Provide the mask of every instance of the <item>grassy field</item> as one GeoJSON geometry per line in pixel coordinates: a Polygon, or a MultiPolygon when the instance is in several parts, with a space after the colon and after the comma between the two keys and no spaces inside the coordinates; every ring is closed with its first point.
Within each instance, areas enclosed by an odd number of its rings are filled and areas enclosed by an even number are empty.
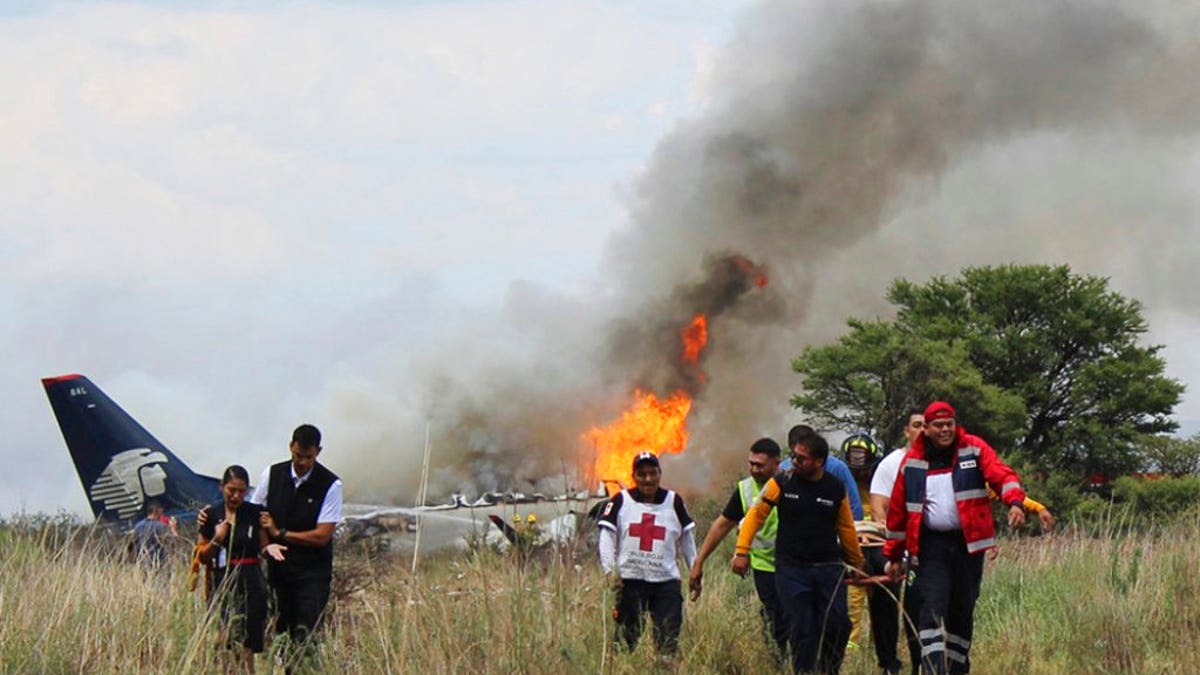
{"type": "MultiPolygon", "coordinates": [[[[632,654],[613,653],[609,641],[612,597],[604,590],[593,551],[569,551],[522,563],[510,556],[485,550],[474,555],[430,559],[411,576],[408,562],[340,552],[336,605],[314,669],[323,672],[376,673],[619,673],[668,672],[671,667],[656,662],[647,640],[632,654]]],[[[1114,524],[1097,537],[1070,530],[1048,537],[1005,540],[1000,557],[988,564],[978,609],[973,664],[977,673],[1200,673],[1200,519],[1188,518],[1160,531],[1122,532],[1114,524]]],[[[214,650],[215,628],[207,624],[201,597],[186,590],[185,544],[169,569],[151,571],[127,562],[122,539],[48,521],[21,521],[0,527],[0,671],[8,673],[197,673],[222,671],[214,650]]],[[[684,673],[772,673],[764,657],[752,584],[726,573],[724,551],[710,559],[703,599],[687,603],[680,655],[674,669],[684,673]]],[[[868,649],[850,655],[843,673],[875,673],[868,649]]],[[[258,660],[259,672],[277,670],[268,654],[258,660]]]]}

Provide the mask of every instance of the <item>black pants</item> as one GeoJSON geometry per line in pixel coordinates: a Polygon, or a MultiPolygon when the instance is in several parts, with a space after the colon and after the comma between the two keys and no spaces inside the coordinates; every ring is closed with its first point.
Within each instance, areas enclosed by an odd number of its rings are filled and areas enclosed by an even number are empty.
{"type": "Polygon", "coordinates": [[[756,591],[761,603],[760,612],[764,622],[764,630],[766,637],[773,641],[778,650],[777,656],[781,658],[787,655],[788,626],[785,612],[776,588],[775,573],[754,569],[753,575],[756,591]]]}
{"type": "Polygon", "coordinates": [[[919,675],[921,660],[921,652],[922,648],[917,627],[920,611],[920,596],[914,584],[906,580],[902,582],[905,586],[903,599],[904,613],[902,623],[906,639],[910,660],[912,675],[919,675]]]}
{"type": "MultiPolygon", "coordinates": [[[[915,586],[907,578],[898,583],[888,584],[872,590],[870,609],[872,623],[890,621],[898,625],[891,629],[891,638],[881,637],[894,647],[890,652],[880,650],[877,642],[876,646],[880,667],[884,668],[888,654],[896,656],[895,641],[902,627],[905,638],[912,675],[919,675],[921,660],[921,646],[917,626],[920,608],[920,597],[915,586]],[[902,597],[903,605],[903,614],[895,611],[895,597],[902,597]],[[877,617],[877,611],[880,615],[886,612],[890,618],[877,617]]],[[[897,670],[901,667],[897,658],[893,663],[897,670]]]]}
{"type": "MultiPolygon", "coordinates": [[[[871,635],[879,667],[888,672],[898,672],[902,664],[897,656],[897,646],[899,635],[899,612],[896,600],[899,596],[900,583],[871,587],[869,594],[868,605],[871,627],[871,635]]],[[[863,547],[869,574],[876,575],[883,573],[886,562],[882,554],[882,548],[877,546],[863,547]]]]}
{"type": "Polygon", "coordinates": [[[635,648],[644,626],[643,612],[649,611],[652,619],[654,641],[660,653],[674,654],[677,649],[682,620],[682,596],[680,579],[661,582],[650,582],[637,579],[623,579],[616,606],[617,638],[624,641],[631,650],[635,648]]]}
{"type": "Polygon", "coordinates": [[[940,532],[921,528],[919,563],[916,574],[915,587],[920,596],[918,627],[922,651],[922,673],[968,673],[970,668],[969,651],[973,634],[973,612],[979,594],[984,560],[983,553],[969,554],[962,531],[940,532]]]}
{"type": "Polygon", "coordinates": [[[273,565],[270,570],[270,583],[275,593],[277,613],[276,631],[281,634],[287,633],[294,645],[301,646],[306,645],[311,635],[319,629],[323,613],[330,596],[332,575],[329,570],[321,568],[314,570],[299,569],[282,565],[273,565]]]}
{"type": "Polygon", "coordinates": [[[266,587],[261,568],[257,565],[239,565],[228,569],[219,567],[213,576],[214,592],[211,598],[212,605],[220,614],[226,639],[225,646],[231,649],[242,645],[254,654],[264,652],[264,636],[267,608],[266,587]]]}
{"type": "Polygon", "coordinates": [[[847,592],[843,580],[842,564],[838,562],[830,564],[776,567],[776,582],[779,596],[787,614],[792,662],[794,672],[838,673],[841,665],[851,630],[847,604],[847,592]]]}

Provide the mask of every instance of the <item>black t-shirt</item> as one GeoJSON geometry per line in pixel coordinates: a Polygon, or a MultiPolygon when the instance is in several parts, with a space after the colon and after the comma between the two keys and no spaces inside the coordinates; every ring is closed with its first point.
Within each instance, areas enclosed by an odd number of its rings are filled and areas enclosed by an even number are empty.
{"type": "MultiPolygon", "coordinates": [[[[740,482],[735,485],[730,498],[721,514],[727,519],[739,522],[745,517],[745,511],[742,502],[740,491],[740,482]]],[[[787,477],[785,473],[780,472],[775,477],[777,481],[781,484],[787,477]]]]}
{"type": "MultiPolygon", "coordinates": [[[[233,559],[254,558],[258,557],[260,552],[259,539],[261,506],[248,502],[244,502],[235,513],[234,524],[231,534],[231,541],[227,541],[220,547],[226,551],[227,556],[233,559]]],[[[216,526],[225,520],[225,510],[223,505],[205,507],[207,521],[199,530],[200,535],[210,540],[214,537],[216,526]]]]}
{"type": "Polygon", "coordinates": [[[839,479],[826,472],[818,481],[810,481],[797,476],[776,478],[780,486],[779,502],[775,505],[778,512],[779,526],[776,538],[776,564],[801,565],[841,561],[842,557],[837,528],[838,516],[842,503],[847,497],[846,489],[839,479]]]}
{"type": "Polygon", "coordinates": [[[955,448],[954,445],[944,447],[938,447],[928,441],[925,445],[925,458],[929,465],[927,469],[932,470],[946,469],[953,466],[953,460],[955,448]]]}
{"type": "MultiPolygon", "coordinates": [[[[600,521],[615,530],[618,528],[618,514],[623,503],[625,492],[622,491],[613,496],[603,512],[600,521]]],[[[688,525],[692,523],[692,519],[687,511],[682,498],[679,494],[675,493],[673,506],[680,523],[681,528],[686,529],[688,525]]],[[[630,491],[635,501],[646,503],[662,504],[668,495],[668,490],[659,488],[653,499],[644,500],[636,489],[630,491]]]]}
{"type": "Polygon", "coordinates": [[[721,514],[724,517],[735,522],[739,522],[744,518],[745,514],[740,493],[740,486],[736,484],[729,500],[725,506],[721,514]]]}

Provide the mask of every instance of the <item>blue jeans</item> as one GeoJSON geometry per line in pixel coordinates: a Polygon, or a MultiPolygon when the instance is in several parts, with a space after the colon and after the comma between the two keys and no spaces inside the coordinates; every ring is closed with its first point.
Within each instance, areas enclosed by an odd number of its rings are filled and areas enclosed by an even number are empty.
{"type": "Polygon", "coordinates": [[[852,628],[848,613],[846,589],[842,581],[844,575],[841,562],[807,566],[791,566],[777,565],[776,584],[778,593],[787,615],[793,670],[797,673],[805,672],[838,673],[852,628]]]}

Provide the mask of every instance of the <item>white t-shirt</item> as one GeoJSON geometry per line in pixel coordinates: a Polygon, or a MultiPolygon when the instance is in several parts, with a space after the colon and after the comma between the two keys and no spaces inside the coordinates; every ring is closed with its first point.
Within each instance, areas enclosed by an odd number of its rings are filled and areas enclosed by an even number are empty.
{"type": "MultiPolygon", "coordinates": [[[[338,524],[342,521],[343,489],[342,481],[338,479],[333,482],[327,490],[318,516],[317,523],[329,523],[338,524]]],[[[269,492],[270,465],[261,474],[260,479],[248,501],[261,506],[266,506],[269,492]]],[[[304,477],[298,477],[295,473],[294,465],[288,467],[295,486],[298,487],[312,475],[311,469],[304,477]]]]}
{"type": "Polygon", "coordinates": [[[880,461],[872,478],[869,490],[870,494],[883,496],[890,499],[892,494],[894,485],[898,475],[900,465],[909,448],[899,448],[891,452],[880,461]]]}
{"type": "Polygon", "coordinates": [[[926,479],[926,498],[923,505],[923,525],[935,531],[950,531],[961,529],[961,522],[958,510],[953,483],[953,473],[950,469],[936,473],[928,473],[926,479]]]}

